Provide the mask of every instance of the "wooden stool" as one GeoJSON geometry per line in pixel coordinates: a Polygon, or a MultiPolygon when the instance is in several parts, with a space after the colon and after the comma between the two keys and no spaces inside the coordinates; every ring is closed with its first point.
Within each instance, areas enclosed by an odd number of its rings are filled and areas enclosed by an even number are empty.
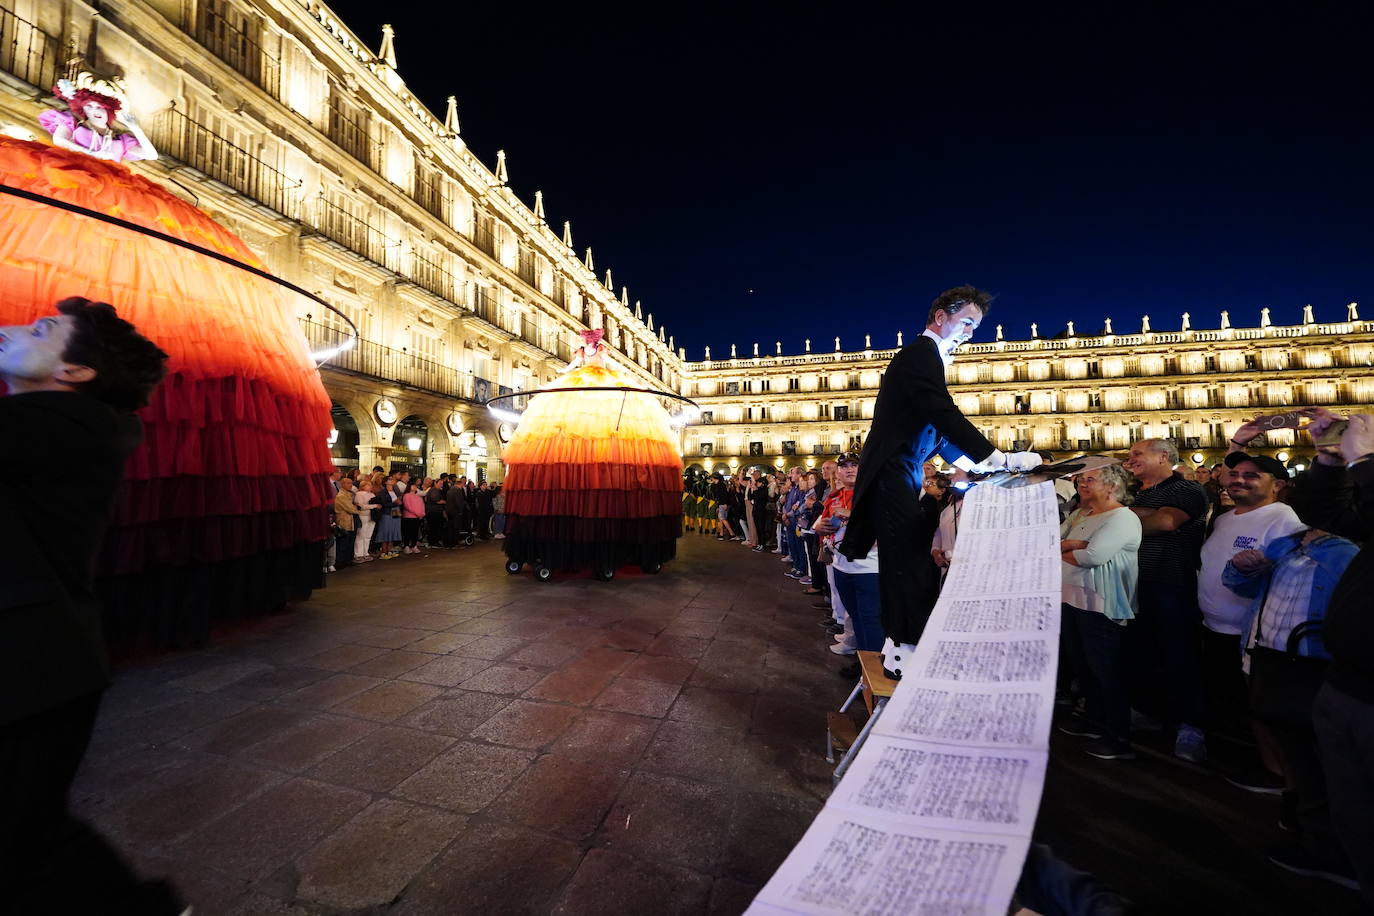
{"type": "Polygon", "coordinates": [[[898,682],[886,677],[883,671],[881,653],[869,651],[859,651],[857,655],[860,666],[860,679],[838,713],[829,713],[827,724],[827,762],[834,763],[834,749],[837,744],[848,747],[834,772],[834,780],[837,784],[875,724],[879,715],[896,688],[898,682]],[[845,713],[856,697],[862,693],[869,714],[868,719],[861,731],[854,735],[852,721],[845,713]]]}
{"type": "Polygon", "coordinates": [[[858,651],[857,655],[861,670],[861,678],[860,682],[866,706],[871,717],[874,711],[874,699],[887,699],[892,696],[898,682],[887,677],[884,673],[881,653],[870,651],[858,651]]]}

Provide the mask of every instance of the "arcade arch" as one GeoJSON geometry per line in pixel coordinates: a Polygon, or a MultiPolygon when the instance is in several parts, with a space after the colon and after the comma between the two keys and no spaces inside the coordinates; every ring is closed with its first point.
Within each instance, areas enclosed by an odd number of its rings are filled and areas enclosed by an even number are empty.
{"type": "Polygon", "coordinates": [[[429,424],[421,417],[415,414],[410,414],[397,423],[392,434],[392,445],[389,457],[389,471],[407,471],[414,477],[432,476],[429,470],[431,451],[429,445],[431,437],[429,424]]]}
{"type": "Polygon", "coordinates": [[[360,426],[346,407],[334,401],[331,405],[331,431],[329,437],[329,445],[333,467],[345,470],[358,467],[360,436],[360,426]]]}

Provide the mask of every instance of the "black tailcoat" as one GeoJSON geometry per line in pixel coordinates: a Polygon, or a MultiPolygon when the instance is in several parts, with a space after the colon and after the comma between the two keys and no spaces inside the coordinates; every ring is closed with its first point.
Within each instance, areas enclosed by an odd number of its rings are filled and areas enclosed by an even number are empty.
{"type": "Polygon", "coordinates": [[[34,392],[0,397],[0,479],[7,480],[6,521],[0,525],[0,556],[4,557],[5,580],[0,585],[0,725],[5,725],[102,691],[108,683],[109,669],[97,598],[92,583],[94,564],[122,482],[125,460],[141,437],[138,419],[86,395],[70,392],[34,392]]]}
{"type": "Polygon", "coordinates": [[[851,518],[840,550],[846,555],[856,559],[865,556],[877,537],[874,515],[884,508],[871,498],[877,478],[894,459],[918,467],[936,453],[953,453],[947,445],[976,463],[983,461],[996,449],[962,414],[947,391],[944,363],[933,339],[923,335],[897,353],[885,371],[877,397],[872,425],[863,447],[851,518]]]}

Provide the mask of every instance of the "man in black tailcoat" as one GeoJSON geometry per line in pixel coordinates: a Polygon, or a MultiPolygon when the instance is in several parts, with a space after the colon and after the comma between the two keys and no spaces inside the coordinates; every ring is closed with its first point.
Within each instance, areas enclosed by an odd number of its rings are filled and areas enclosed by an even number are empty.
{"type": "Polygon", "coordinates": [[[58,303],[58,312],[26,326],[0,328],[0,372],[9,396],[0,397],[0,477],[8,482],[8,519],[0,528],[0,556],[5,557],[5,582],[0,587],[0,882],[5,899],[0,911],[22,913],[179,913],[182,909],[165,883],[140,881],[101,836],[68,812],[67,793],[88,745],[110,674],[92,573],[123,476],[124,463],[142,435],[134,410],[144,405],[164,373],[167,356],[106,304],[75,298],[58,303]],[[67,469],[52,478],[35,477],[33,462],[20,443],[37,442],[67,469]],[[81,487],[67,485],[79,468],[81,487]]]}
{"type": "Polygon", "coordinates": [[[919,639],[934,603],[935,576],[928,543],[920,543],[923,463],[937,453],[958,467],[1027,469],[1040,463],[1035,453],[1002,454],[962,415],[947,390],[946,370],[956,346],[970,339],[989,309],[990,294],[968,285],[942,292],[932,303],[925,332],[893,358],[882,378],[870,431],[864,444],[851,517],[839,552],[852,559],[864,558],[876,541],[882,546],[879,579],[882,625],[891,645],[885,646],[885,669],[900,677],[902,663],[919,639]]]}

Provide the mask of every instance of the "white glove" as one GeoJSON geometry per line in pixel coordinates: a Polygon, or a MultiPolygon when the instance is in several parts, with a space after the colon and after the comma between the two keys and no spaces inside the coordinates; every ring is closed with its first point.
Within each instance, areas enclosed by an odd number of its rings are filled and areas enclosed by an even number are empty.
{"type": "Polygon", "coordinates": [[[1005,465],[1008,470],[1015,471],[1025,471],[1034,469],[1042,464],[1042,458],[1035,452],[1017,452],[1005,456],[1005,465]]]}
{"type": "Polygon", "coordinates": [[[1006,455],[999,450],[994,449],[991,455],[976,465],[969,457],[961,455],[952,463],[958,468],[965,471],[980,473],[987,473],[1004,467],[1006,455]]]}

